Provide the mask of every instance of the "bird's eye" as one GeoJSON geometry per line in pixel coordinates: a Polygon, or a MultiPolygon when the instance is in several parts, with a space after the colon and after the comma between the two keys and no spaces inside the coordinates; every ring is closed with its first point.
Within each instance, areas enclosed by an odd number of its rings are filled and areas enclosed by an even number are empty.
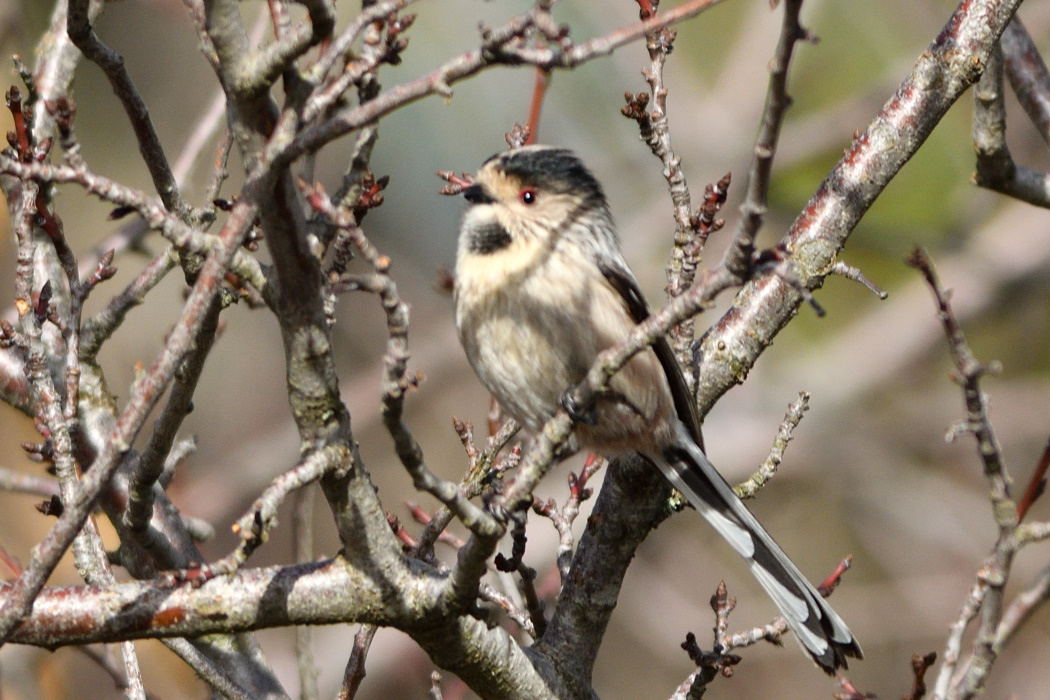
{"type": "Polygon", "coordinates": [[[535,203],[537,199],[537,195],[535,190],[529,189],[525,189],[520,193],[519,198],[522,203],[526,205],[531,205],[535,203]]]}

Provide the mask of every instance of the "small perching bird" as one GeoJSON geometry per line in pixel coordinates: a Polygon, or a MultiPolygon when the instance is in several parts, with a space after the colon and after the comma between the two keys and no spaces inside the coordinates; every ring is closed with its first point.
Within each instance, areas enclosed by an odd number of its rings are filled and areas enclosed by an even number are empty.
{"type": "MultiPolygon", "coordinates": [[[[463,193],[469,203],[459,236],[454,288],[456,328],[469,361],[481,381],[509,414],[533,432],[539,430],[558,408],[567,392],[582,382],[599,352],[618,344],[649,314],[636,280],[624,260],[602,187],[570,150],[531,145],[499,154],[486,161],[463,193]]],[[[846,657],[862,658],[862,650],[845,624],[758,522],[702,452],[695,410],[678,366],[664,338],[636,355],[612,378],[574,430],[579,445],[610,456],[631,450],[645,455],[747,562],[754,576],[770,596],[805,649],[828,674],[847,665],[846,657]]]]}

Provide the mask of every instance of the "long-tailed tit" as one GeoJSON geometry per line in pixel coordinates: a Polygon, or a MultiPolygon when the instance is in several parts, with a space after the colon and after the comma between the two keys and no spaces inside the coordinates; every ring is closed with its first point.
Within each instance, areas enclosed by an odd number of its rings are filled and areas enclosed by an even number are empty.
{"type": "MultiPolygon", "coordinates": [[[[539,430],[559,406],[565,393],[583,380],[599,352],[621,343],[634,326],[649,315],[638,284],[623,258],[602,186],[570,150],[532,145],[499,154],[485,162],[464,194],[470,205],[464,216],[459,238],[455,278],[455,318],[459,336],[474,371],[507,412],[532,431],[539,430]]],[[[611,379],[585,420],[578,421],[574,432],[580,446],[608,455],[634,450],[646,456],[745,560],[809,655],[828,673],[846,665],[846,657],[862,658],[862,651],[849,629],[745,506],[701,450],[699,428],[682,375],[665,339],[635,356],[611,379]]]]}

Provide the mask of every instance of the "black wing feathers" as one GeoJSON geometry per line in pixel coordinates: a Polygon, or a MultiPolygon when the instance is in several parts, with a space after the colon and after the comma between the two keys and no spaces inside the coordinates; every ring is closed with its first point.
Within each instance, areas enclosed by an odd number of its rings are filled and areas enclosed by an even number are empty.
{"type": "MultiPolygon", "coordinates": [[[[704,448],[700,423],[694,400],[671,348],[665,337],[659,337],[652,346],[667,378],[678,417],[687,428],[699,447],[704,448]]],[[[650,316],[649,308],[636,282],[631,274],[624,270],[599,261],[598,266],[608,282],[620,294],[635,323],[641,323],[650,316]]]]}

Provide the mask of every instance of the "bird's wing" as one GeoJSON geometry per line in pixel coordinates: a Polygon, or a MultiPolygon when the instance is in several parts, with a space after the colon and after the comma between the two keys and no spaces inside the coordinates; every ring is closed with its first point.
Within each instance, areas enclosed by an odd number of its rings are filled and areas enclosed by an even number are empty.
{"type": "MultiPolygon", "coordinates": [[[[669,384],[678,417],[687,428],[698,446],[703,447],[703,441],[700,422],[694,399],[685,380],[680,367],[666,338],[661,336],[652,345],[669,384]]],[[[625,267],[599,261],[598,266],[611,287],[619,294],[635,323],[641,323],[650,316],[649,308],[633,275],[625,267]]]]}

